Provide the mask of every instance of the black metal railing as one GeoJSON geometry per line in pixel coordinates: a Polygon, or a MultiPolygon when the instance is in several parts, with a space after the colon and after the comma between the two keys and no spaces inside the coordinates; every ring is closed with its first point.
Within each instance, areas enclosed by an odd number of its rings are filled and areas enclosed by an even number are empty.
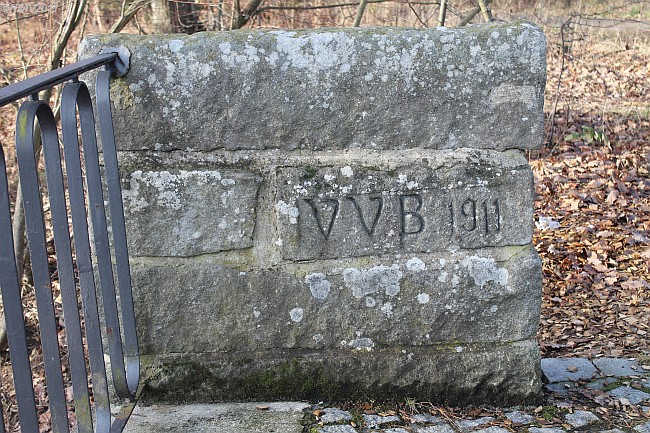
{"type": "MultiPolygon", "coordinates": [[[[69,415],[62,366],[67,365],[70,373],[76,428],[79,433],[122,431],[139,395],[139,354],[135,323],[125,225],[109,94],[110,78],[125,74],[128,67],[128,52],[122,48],[105,51],[94,57],[0,89],[0,106],[29,96],[32,100],[21,103],[16,122],[16,153],[25,214],[26,231],[30,256],[52,432],[69,432],[69,415]],[[59,321],[56,317],[46,238],[46,227],[53,233],[68,360],[63,364],[59,346],[59,321]],[[60,107],[63,150],[62,160],[55,117],[49,104],[38,99],[38,93],[64,82],[60,107]],[[112,416],[101,326],[108,346],[112,379],[117,396],[129,401],[117,415],[112,416]],[[40,129],[50,218],[45,217],[34,142],[40,129]],[[95,115],[89,91],[78,75],[101,67],[96,80],[97,123],[100,131],[102,161],[97,143],[95,115]],[[112,244],[109,239],[109,226],[105,206],[105,197],[109,204],[112,244]],[[98,276],[101,296],[96,292],[95,268],[98,276]],[[73,245],[70,234],[69,217],[72,223],[73,245]],[[89,219],[92,225],[92,241],[89,235],[89,219]],[[100,301],[104,313],[100,316],[100,301]],[[77,137],[80,129],[81,146],[77,137]]],[[[23,433],[39,432],[41,428],[36,407],[19,275],[14,249],[10,209],[10,200],[4,153],[0,147],[0,282],[20,428],[23,433]]],[[[4,419],[0,419],[0,433],[5,433],[4,419]]]]}

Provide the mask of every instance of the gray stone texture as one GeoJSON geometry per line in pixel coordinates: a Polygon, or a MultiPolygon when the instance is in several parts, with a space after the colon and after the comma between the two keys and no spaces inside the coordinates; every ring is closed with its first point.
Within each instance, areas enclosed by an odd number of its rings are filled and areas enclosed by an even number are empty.
{"type": "Polygon", "coordinates": [[[104,46],[124,45],[132,52],[129,74],[113,81],[111,92],[124,195],[139,336],[150,401],[311,398],[326,401],[353,398],[403,398],[452,403],[536,403],[541,395],[539,351],[535,342],[541,303],[541,263],[532,245],[533,177],[523,151],[542,144],[546,41],[540,28],[522,22],[457,29],[420,30],[384,28],[238,32],[140,36],[132,35],[92,36],[82,44],[80,57],[92,56],[104,46]]]}
{"type": "Polygon", "coordinates": [[[315,430],[319,433],[357,433],[355,429],[350,425],[329,425],[331,426],[326,426],[318,428],[315,430]]]}
{"type": "Polygon", "coordinates": [[[568,423],[575,428],[579,428],[587,425],[599,422],[600,418],[593,413],[589,411],[579,410],[574,411],[576,412],[570,413],[565,415],[565,418],[568,423]]]}
{"type": "Polygon", "coordinates": [[[496,426],[492,426],[487,428],[482,429],[474,430],[475,433],[510,433],[510,430],[500,427],[496,426]]]}
{"type": "Polygon", "coordinates": [[[445,422],[443,418],[438,416],[436,416],[429,414],[417,414],[410,416],[411,423],[419,423],[440,424],[444,422],[445,422]]]}
{"type": "Polygon", "coordinates": [[[363,417],[366,428],[374,429],[378,428],[387,424],[395,423],[400,421],[399,417],[392,415],[387,416],[375,415],[370,415],[364,414],[363,417]]]}
{"type": "Polygon", "coordinates": [[[542,372],[549,383],[572,381],[576,381],[586,379],[592,379],[598,371],[588,359],[582,358],[544,358],[541,363],[542,372]]]}
{"type": "Polygon", "coordinates": [[[635,431],[641,433],[650,433],[650,421],[639,425],[635,427],[634,428],[635,431]]]}
{"type": "Polygon", "coordinates": [[[347,411],[342,410],[337,408],[326,408],[321,412],[323,412],[320,416],[320,421],[326,424],[335,423],[352,420],[352,415],[347,411]]]}
{"type": "Polygon", "coordinates": [[[343,165],[317,168],[309,167],[278,168],[277,210],[284,259],[299,260],[369,255],[403,252],[428,252],[452,249],[529,244],[532,234],[532,216],[534,191],[532,174],[525,158],[519,153],[474,153],[459,154],[441,153],[430,159],[413,161],[410,165],[386,168],[375,166],[343,165]]]}
{"type": "Polygon", "coordinates": [[[268,433],[270,425],[276,433],[302,433],[302,427],[300,421],[303,415],[302,410],[309,406],[305,403],[295,402],[276,402],[263,404],[270,409],[262,411],[255,408],[261,403],[231,403],[209,404],[173,405],[152,405],[144,406],[140,404],[136,407],[124,431],[126,433],[268,433]]]}
{"type": "Polygon", "coordinates": [[[166,259],[132,259],[132,275],[141,351],[145,354],[231,352],[249,352],[272,349],[370,351],[383,347],[407,348],[444,344],[451,350],[462,354],[468,343],[521,341],[534,339],[539,315],[541,269],[537,255],[531,247],[510,247],[493,250],[473,250],[471,256],[463,252],[431,255],[422,254],[393,258],[286,264],[274,270],[260,270],[240,259],[203,257],[182,260],[166,259]],[[232,261],[230,266],[223,264],[227,259],[232,261]]]}
{"type": "Polygon", "coordinates": [[[363,399],[398,400],[407,395],[454,405],[489,401],[496,405],[516,405],[526,401],[540,401],[539,353],[535,340],[527,342],[466,345],[461,353],[449,346],[397,348],[391,347],[369,350],[305,350],[301,351],[277,350],[246,352],[186,354],[170,354],[155,357],[147,356],[143,358],[144,374],[149,377],[145,394],[150,400],[171,402],[188,401],[207,401],[226,398],[234,400],[262,400],[280,393],[287,398],[312,400],[363,399]]]}
{"type": "Polygon", "coordinates": [[[514,423],[524,424],[522,425],[530,424],[534,422],[535,418],[534,416],[524,412],[518,411],[510,412],[505,413],[505,416],[514,423]]]}
{"type": "Polygon", "coordinates": [[[622,386],[612,390],[608,392],[609,395],[616,398],[624,398],[628,400],[631,404],[638,404],[644,401],[650,401],[650,394],[646,392],[626,386],[622,386]]]}
{"type": "Polygon", "coordinates": [[[422,427],[418,427],[413,430],[417,433],[457,433],[449,424],[440,424],[440,425],[422,427]]]}
{"type": "Polygon", "coordinates": [[[102,47],[125,45],[132,54],[129,73],[113,85],[112,96],[116,109],[114,122],[118,131],[131,131],[129,135],[117,134],[119,148],[125,150],[170,150],[259,149],[270,148],[323,150],[361,147],[371,149],[444,148],[465,147],[503,149],[540,147],[543,133],[543,93],[545,78],[545,39],[541,30],[532,24],[518,23],[455,29],[416,30],[395,28],[333,29],[302,31],[240,31],[236,35],[221,32],[190,35],[114,35],[94,36],[85,40],[80,49],[82,58],[97,54],[102,47]]]}
{"type": "Polygon", "coordinates": [[[561,428],[544,428],[532,427],[528,429],[529,433],[564,433],[567,431],[561,428]]]}
{"type": "Polygon", "coordinates": [[[132,256],[190,256],[251,247],[253,243],[253,231],[255,224],[256,196],[262,178],[249,172],[228,170],[136,170],[124,175],[123,198],[128,237],[132,256]]]}
{"type": "Polygon", "coordinates": [[[592,362],[602,373],[608,376],[613,376],[622,377],[639,375],[644,373],[644,371],[640,365],[636,361],[627,359],[615,358],[595,358],[592,362]]]}

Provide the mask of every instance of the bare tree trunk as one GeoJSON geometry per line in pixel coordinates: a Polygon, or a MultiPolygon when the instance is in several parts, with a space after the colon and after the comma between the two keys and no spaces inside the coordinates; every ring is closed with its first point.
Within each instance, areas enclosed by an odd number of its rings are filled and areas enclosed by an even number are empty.
{"type": "Polygon", "coordinates": [[[231,29],[239,29],[246,25],[255,14],[258,10],[263,2],[263,0],[249,0],[242,10],[239,9],[239,2],[236,0],[237,6],[235,9],[231,24],[231,29]]]}
{"type": "Polygon", "coordinates": [[[353,26],[355,27],[359,27],[366,7],[368,0],[361,0],[357,12],[353,26]]]}
{"type": "Polygon", "coordinates": [[[493,19],[490,8],[489,7],[489,3],[484,0],[478,0],[481,11],[487,23],[493,21],[493,19]]]}
{"type": "Polygon", "coordinates": [[[182,33],[191,34],[205,30],[205,27],[199,18],[197,10],[195,5],[187,1],[169,1],[169,6],[171,17],[172,33],[182,33]]]}
{"type": "Polygon", "coordinates": [[[441,0],[439,13],[438,26],[443,27],[445,24],[447,5],[447,0],[441,0]]]}
{"type": "MultiPolygon", "coordinates": [[[[471,10],[462,20],[458,26],[459,27],[461,27],[467,25],[477,14],[481,12],[481,8],[480,6],[471,10]]],[[[490,4],[492,0],[484,0],[486,5],[486,6],[490,4]]]]}
{"type": "Polygon", "coordinates": [[[151,5],[152,12],[151,17],[151,31],[154,33],[172,33],[172,26],[171,15],[169,7],[169,0],[152,0],[151,5]]]}

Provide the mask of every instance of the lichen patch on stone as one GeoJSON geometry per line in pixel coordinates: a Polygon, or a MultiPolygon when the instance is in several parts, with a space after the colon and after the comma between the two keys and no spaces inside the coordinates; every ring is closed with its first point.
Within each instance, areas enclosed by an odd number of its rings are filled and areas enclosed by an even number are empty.
{"type": "Polygon", "coordinates": [[[509,275],[507,268],[497,268],[495,259],[475,256],[468,256],[460,262],[467,270],[477,286],[478,284],[481,288],[488,282],[493,281],[502,286],[507,286],[509,275]]]}
{"type": "Polygon", "coordinates": [[[296,307],[291,310],[289,314],[292,321],[297,323],[302,321],[304,316],[304,310],[301,308],[296,307]]]}
{"type": "Polygon", "coordinates": [[[343,276],[346,287],[350,289],[355,298],[360,299],[367,295],[383,291],[387,295],[391,297],[396,296],[400,290],[400,280],[403,275],[400,269],[399,265],[395,264],[389,267],[382,265],[367,269],[348,268],[343,271],[343,276]]]}
{"type": "Polygon", "coordinates": [[[331,283],[327,280],[325,275],[321,273],[313,273],[305,276],[305,281],[309,286],[310,291],[313,297],[321,300],[325,299],[328,295],[330,291],[331,287],[331,283]]]}

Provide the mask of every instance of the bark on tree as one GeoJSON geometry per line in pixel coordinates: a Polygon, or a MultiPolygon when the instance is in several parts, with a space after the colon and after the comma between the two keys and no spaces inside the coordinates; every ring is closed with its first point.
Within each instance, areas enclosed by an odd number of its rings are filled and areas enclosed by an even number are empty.
{"type": "Polygon", "coordinates": [[[445,24],[447,5],[447,0],[441,0],[439,13],[438,26],[443,27],[445,24]]]}
{"type": "Polygon", "coordinates": [[[152,10],[151,19],[151,28],[153,33],[185,33],[190,34],[205,30],[205,27],[199,18],[195,5],[185,0],[181,1],[167,0],[152,0],[151,5],[152,10]]]}
{"type": "Polygon", "coordinates": [[[487,23],[493,21],[493,19],[491,11],[489,7],[489,3],[485,0],[478,0],[481,11],[487,23]]]}
{"type": "Polygon", "coordinates": [[[239,2],[237,1],[234,15],[232,19],[230,28],[234,30],[235,29],[239,29],[246,25],[250,20],[257,12],[264,0],[249,0],[242,10],[240,9],[239,2]]]}

